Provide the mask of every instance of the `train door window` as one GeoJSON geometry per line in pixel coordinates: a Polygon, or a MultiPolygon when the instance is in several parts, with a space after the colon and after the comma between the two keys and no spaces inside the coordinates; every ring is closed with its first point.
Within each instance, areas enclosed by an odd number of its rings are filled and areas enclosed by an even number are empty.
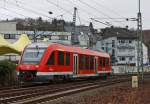
{"type": "Polygon", "coordinates": [[[90,69],[93,70],[94,68],[94,57],[92,56],[90,56],[90,69]]]}
{"type": "Polygon", "coordinates": [[[66,52],[66,65],[68,65],[69,67],[70,63],[70,53],[68,52],[66,52]]]}
{"type": "Polygon", "coordinates": [[[79,58],[79,69],[84,69],[84,55],[80,55],[79,58]]]}
{"type": "Polygon", "coordinates": [[[103,58],[103,66],[106,66],[106,60],[105,62],[106,58],[103,58]]]}
{"type": "Polygon", "coordinates": [[[58,51],[58,65],[64,65],[64,52],[60,51],[58,51]]]}
{"type": "Polygon", "coordinates": [[[54,62],[55,57],[54,59],[54,52],[55,54],[54,50],[49,57],[48,62],[47,60],[47,65],[54,65],[54,64],[55,60],[54,62]]]}
{"type": "Polygon", "coordinates": [[[89,56],[86,56],[85,59],[85,69],[89,69],[89,56]]]}
{"type": "Polygon", "coordinates": [[[76,74],[78,73],[78,54],[73,54],[73,73],[76,74]]]}
{"type": "Polygon", "coordinates": [[[109,59],[107,57],[105,61],[106,61],[106,66],[110,65],[109,64],[109,59]]]}
{"type": "Polygon", "coordinates": [[[103,58],[101,56],[99,59],[99,66],[103,66],[103,58]]]}

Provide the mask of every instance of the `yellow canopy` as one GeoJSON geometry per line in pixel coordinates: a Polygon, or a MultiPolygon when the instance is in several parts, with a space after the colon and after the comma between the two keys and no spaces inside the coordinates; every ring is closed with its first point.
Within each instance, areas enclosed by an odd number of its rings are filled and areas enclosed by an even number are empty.
{"type": "Polygon", "coordinates": [[[0,55],[5,54],[12,53],[21,54],[21,53],[27,44],[31,43],[31,42],[26,34],[22,34],[19,39],[18,41],[13,44],[12,44],[8,42],[0,35],[0,55]]]}

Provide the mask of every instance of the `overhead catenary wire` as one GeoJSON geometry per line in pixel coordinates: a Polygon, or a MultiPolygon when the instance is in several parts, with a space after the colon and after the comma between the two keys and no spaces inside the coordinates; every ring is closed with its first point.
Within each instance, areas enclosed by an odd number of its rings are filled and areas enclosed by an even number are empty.
{"type": "MultiPolygon", "coordinates": [[[[72,15],[72,12],[68,10],[67,10],[60,6],[48,0],[46,0],[49,4],[53,5],[58,8],[59,8],[69,14],[72,15]]],[[[60,16],[59,14],[57,17],[60,16]]]]}
{"type": "Polygon", "coordinates": [[[7,8],[1,7],[0,8],[5,10],[9,12],[12,12],[16,14],[24,17],[27,18],[29,16],[26,16],[17,12],[12,10],[11,8],[11,10],[7,8]]]}
{"type": "MultiPolygon", "coordinates": [[[[101,4],[95,0],[92,0],[96,5],[101,6],[108,10],[107,11],[110,11],[112,13],[118,16],[116,16],[121,18],[105,18],[105,19],[123,19],[124,21],[111,21],[111,22],[120,22],[123,25],[127,26],[125,23],[122,23],[122,22],[127,22],[129,18],[130,19],[129,17],[122,16],[122,15],[117,12],[116,11],[101,4]]],[[[102,19],[102,18],[99,18],[99,19],[102,19]]],[[[131,19],[132,19],[132,18],[131,19]]]]}
{"type": "MultiPolygon", "coordinates": [[[[16,1],[16,3],[9,1],[11,2],[7,1],[6,2],[7,4],[12,5],[18,7],[15,9],[20,9],[30,12],[39,16],[48,17],[46,18],[54,19],[49,16],[45,15],[45,14],[38,11],[33,10],[32,8],[28,8],[21,5],[20,7],[20,2],[21,4],[25,3],[21,1],[21,2],[17,0],[16,1]]],[[[54,5],[64,11],[66,12],[60,15],[57,15],[56,17],[65,15],[66,14],[70,14],[72,17],[73,12],[72,14],[71,10],[68,10],[64,8],[60,5],[58,4],[58,0],[57,1],[57,3],[55,3],[49,0],[45,0],[51,3],[48,3],[54,5]]],[[[14,13],[24,17],[29,17],[18,12],[12,11],[13,9],[8,10],[10,9],[7,10],[10,11],[11,11],[14,13]]],[[[88,19],[84,18],[81,17],[79,21],[81,25],[81,20],[83,20],[87,22],[89,22],[89,18],[88,19]]],[[[93,14],[91,13],[92,14],[88,14],[91,12],[87,10],[84,10],[83,14],[84,13],[86,12],[88,15],[92,16],[90,18],[92,18],[93,14]]],[[[100,13],[100,10],[95,7],[94,7],[91,5],[87,3],[87,4],[91,6],[90,9],[92,6],[95,11],[96,11],[95,9],[97,9],[97,11],[98,13],[98,10],[101,15],[103,13],[100,13]]],[[[110,16],[105,13],[106,14],[104,15],[108,17],[108,20],[113,18],[110,17],[110,16]]],[[[105,24],[106,22],[106,24],[112,22],[116,22],[114,21],[103,22],[101,21],[101,22],[105,24]]],[[[83,3],[82,2],[85,2],[82,0],[83,1],[81,2],[81,0],[80,0],[79,0],[81,4],[82,3],[83,5],[86,5],[83,3]]],[[[80,9],[78,10],[82,10],[84,9],[80,9]]],[[[70,0],[69,0],[67,1],[72,1],[70,0]]],[[[97,20],[99,21],[101,20],[99,20],[97,20]]],[[[119,22],[118,20],[117,22],[119,22]]]]}
{"type": "MultiPolygon", "coordinates": [[[[107,17],[108,20],[111,19],[112,19],[112,17],[101,11],[95,7],[94,7],[91,5],[87,3],[82,0],[78,0],[78,1],[92,9],[93,9],[97,12],[101,14],[106,17],[107,17]]],[[[120,14],[114,12],[113,10],[107,8],[107,10],[112,11],[113,11],[113,13],[117,14],[118,15],[122,18],[126,18],[125,17],[120,15],[120,14]]],[[[98,3],[97,2],[93,0],[92,2],[96,2],[94,3],[98,5],[98,3]]],[[[125,26],[127,25],[121,22],[119,24],[125,25],[125,26]]],[[[111,21],[106,21],[110,23],[111,21]]],[[[118,20],[117,24],[119,22],[118,20]]],[[[103,5],[103,7],[104,7],[104,6],[103,5]]]]}
{"type": "MultiPolygon", "coordinates": [[[[82,8],[77,5],[74,5],[79,8],[81,8],[79,9],[83,11],[84,14],[85,12],[89,15],[90,15],[89,19],[90,19],[93,20],[90,18],[95,17],[96,17],[96,15],[94,16],[92,12],[91,14],[89,11],[81,9],[82,8]]],[[[111,23],[107,21],[103,22],[99,20],[95,21],[95,20],[92,21],[94,21],[102,24],[108,26],[110,26],[110,24],[108,25],[107,23],[111,23]]],[[[71,0],[68,0],[68,2],[73,3],[71,0]]],[[[80,2],[80,3],[84,5],[84,4],[80,2]]],[[[111,26],[112,26],[112,25],[111,24],[111,26]]]]}
{"type": "MultiPolygon", "coordinates": [[[[94,9],[97,12],[103,15],[104,16],[109,18],[112,18],[109,16],[108,15],[98,9],[92,6],[91,5],[81,0],[77,0],[83,4],[89,7],[89,8],[94,9]]],[[[94,19],[94,21],[98,22],[104,25],[110,26],[110,25],[107,24],[107,23],[101,22],[101,21],[97,20],[94,19]]],[[[109,21],[106,22],[111,23],[109,21]]],[[[112,26],[112,25],[111,26],[112,26]]]]}
{"type": "Polygon", "coordinates": [[[31,8],[32,10],[37,11],[38,10],[38,12],[40,12],[40,13],[45,13],[45,12],[48,13],[49,12],[48,9],[45,9],[45,7],[44,7],[44,10],[41,7],[43,7],[43,5],[38,6],[38,8],[31,4],[32,5],[28,4],[26,2],[23,2],[23,1],[18,1],[18,0],[16,0],[17,1],[16,4],[17,6],[24,6],[28,8],[31,8]],[[32,8],[31,7],[32,7],[32,8]],[[39,8],[40,7],[40,8],[39,8]],[[36,9],[36,10],[35,10],[36,9]]]}
{"type": "MultiPolygon", "coordinates": [[[[55,17],[64,16],[62,15],[66,14],[66,11],[65,13],[58,15],[55,17]]],[[[17,1],[17,2],[22,4],[25,5],[27,5],[23,2],[17,1]]],[[[42,12],[44,11],[41,11],[41,9],[37,9],[39,10],[42,12]]],[[[57,7],[58,5],[58,0],[57,1],[57,7]]],[[[50,18],[53,19],[55,18],[50,18]]],[[[18,5],[19,7],[19,4],[18,5]]],[[[70,10],[69,9],[69,11],[70,11],[70,10]]],[[[67,10],[67,12],[68,12],[68,11],[67,10]]]]}
{"type": "Polygon", "coordinates": [[[29,8],[26,8],[22,6],[18,6],[14,3],[9,1],[10,2],[6,1],[5,2],[10,5],[15,6],[21,9],[29,12],[35,14],[39,16],[39,15],[44,17],[52,19],[52,18],[44,14],[33,10],[29,8]]]}
{"type": "MultiPolygon", "coordinates": [[[[94,15],[91,13],[88,12],[87,10],[83,10],[83,9],[81,9],[79,6],[75,5],[77,7],[80,8],[82,11],[84,11],[84,14],[86,12],[87,14],[91,16],[90,19],[91,19],[92,16],[94,15]]],[[[110,23],[110,22],[106,21],[106,23],[98,20],[97,21],[94,20],[96,22],[102,23],[100,23],[107,26],[110,26],[110,24],[108,25],[107,23],[110,23]]],[[[71,0],[68,0],[68,2],[73,3],[71,0]]],[[[82,2],[79,2],[84,5],[82,2]]],[[[111,26],[112,26],[112,25],[111,26]]]]}
{"type": "Polygon", "coordinates": [[[115,19],[119,20],[117,19],[124,20],[129,19],[127,18],[107,18],[97,17],[94,19],[106,19],[117,20],[115,19]]]}
{"type": "Polygon", "coordinates": [[[12,15],[4,13],[2,13],[0,12],[1,15],[4,16],[8,16],[6,17],[12,16],[12,15]]]}
{"type": "Polygon", "coordinates": [[[126,18],[117,12],[113,10],[112,9],[105,6],[94,0],[91,1],[94,2],[96,5],[101,6],[107,10],[108,11],[112,13],[113,11],[113,14],[117,15],[122,18],[126,18]]]}
{"type": "Polygon", "coordinates": [[[54,3],[49,0],[46,0],[48,3],[53,5],[57,7],[62,9],[62,10],[67,12],[68,13],[72,15],[72,12],[68,10],[64,9],[64,8],[54,3]]]}
{"type": "MultiPolygon", "coordinates": [[[[17,9],[21,9],[27,11],[38,15],[42,15],[42,16],[50,18],[50,17],[46,15],[47,16],[43,15],[43,12],[42,14],[33,10],[29,8],[25,8],[25,7],[19,5],[20,2],[22,4],[24,2],[21,2],[17,1],[17,4],[12,2],[6,1],[5,1],[7,4],[12,5],[17,7],[17,9]]],[[[70,14],[72,17],[72,12],[69,10],[67,10],[62,7],[58,5],[57,6],[58,2],[56,5],[55,4],[55,3],[50,2],[52,3],[52,4],[60,8],[64,10],[62,11],[66,11],[65,12],[70,14]]],[[[6,8],[2,8],[8,11],[10,11],[21,16],[25,17],[25,18],[29,16],[26,16],[18,12],[13,11],[13,9],[10,10],[6,8]]],[[[83,20],[87,22],[90,22],[84,19],[81,19],[83,20]]],[[[81,23],[81,20],[80,18],[79,22],[81,23]]],[[[51,1],[46,0],[49,2],[51,1]]],[[[52,17],[51,19],[53,19],[52,17]]],[[[59,16],[60,16],[60,15],[59,14],[59,16]]]]}
{"type": "MultiPolygon", "coordinates": [[[[73,13],[72,12],[65,9],[59,5],[58,7],[58,5],[54,3],[49,0],[46,0],[48,3],[53,5],[63,10],[64,11],[66,11],[66,13],[70,14],[72,17],[73,13]]],[[[88,22],[90,21],[88,21],[83,18],[80,18],[84,21],[88,22]]]]}
{"type": "Polygon", "coordinates": [[[112,26],[114,25],[107,23],[109,22],[105,23],[100,21],[93,18],[91,18],[91,20],[95,20],[94,21],[102,24],[108,26],[112,26]]]}
{"type": "MultiPolygon", "coordinates": [[[[78,6],[80,5],[75,5],[75,7],[76,7],[81,11],[83,11],[83,13],[89,16],[91,16],[88,18],[91,18],[93,16],[95,17],[96,15],[94,16],[95,15],[94,14],[80,7],[78,6]]],[[[74,3],[70,0],[67,1],[70,2],[71,4],[74,3]]],[[[82,4],[82,3],[81,2],[81,4],[82,4]]],[[[84,4],[83,3],[83,5],[84,5],[84,4]]]]}
{"type": "Polygon", "coordinates": [[[93,9],[99,13],[106,17],[111,18],[111,17],[98,9],[85,2],[81,0],[78,1],[85,5],[92,9],[93,9]]]}

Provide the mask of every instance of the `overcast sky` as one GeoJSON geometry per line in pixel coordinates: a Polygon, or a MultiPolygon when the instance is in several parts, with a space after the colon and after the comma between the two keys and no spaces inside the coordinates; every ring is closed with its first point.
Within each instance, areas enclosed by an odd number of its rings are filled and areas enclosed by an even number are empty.
{"type": "MultiPolygon", "coordinates": [[[[103,28],[107,26],[105,25],[90,19],[91,18],[95,18],[95,20],[105,23],[108,23],[117,26],[125,27],[127,25],[131,28],[136,28],[137,23],[135,21],[131,21],[127,22],[124,18],[135,18],[137,17],[138,7],[138,0],[0,0],[0,20],[7,19],[11,19],[16,17],[21,18],[25,18],[29,17],[33,18],[42,17],[43,19],[51,21],[50,17],[51,18],[54,18],[63,19],[67,21],[72,21],[73,15],[73,8],[76,7],[78,8],[77,17],[77,24],[81,24],[88,25],[90,21],[91,22],[93,23],[94,27],[99,28],[103,28]],[[48,14],[49,11],[53,12],[53,14],[48,14]]],[[[150,20],[149,7],[150,1],[148,0],[141,0],[141,8],[143,23],[143,29],[150,29],[150,25],[149,18],[150,20]]]]}

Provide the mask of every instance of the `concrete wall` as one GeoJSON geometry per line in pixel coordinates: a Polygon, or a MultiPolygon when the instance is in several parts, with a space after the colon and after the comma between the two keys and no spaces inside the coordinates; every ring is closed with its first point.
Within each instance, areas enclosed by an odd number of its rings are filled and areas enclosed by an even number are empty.
{"type": "Polygon", "coordinates": [[[16,31],[16,22],[0,22],[0,31],[16,31]]]}

